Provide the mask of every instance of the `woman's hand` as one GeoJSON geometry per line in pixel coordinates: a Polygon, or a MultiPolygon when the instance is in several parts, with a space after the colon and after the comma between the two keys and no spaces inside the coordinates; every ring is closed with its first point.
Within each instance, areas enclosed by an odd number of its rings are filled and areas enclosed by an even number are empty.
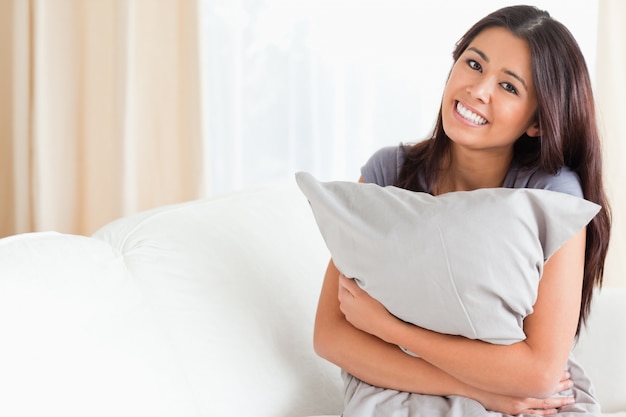
{"type": "MultiPolygon", "coordinates": [[[[338,297],[341,311],[349,323],[360,330],[378,337],[384,340],[383,334],[385,330],[400,320],[394,316],[379,302],[358,286],[355,281],[340,274],[338,284],[338,297]]],[[[573,404],[575,400],[571,397],[561,397],[555,395],[572,387],[569,372],[564,372],[558,385],[555,389],[554,396],[549,398],[541,398],[519,397],[496,394],[485,391],[478,391],[464,394],[479,402],[488,410],[510,415],[529,414],[546,416],[556,414],[561,407],[573,404]]]]}
{"type": "Polygon", "coordinates": [[[399,320],[394,316],[379,302],[372,297],[365,291],[359,287],[357,283],[352,279],[347,278],[343,275],[339,276],[339,284],[338,297],[341,311],[344,315],[347,321],[357,328],[380,338],[382,338],[381,333],[388,325],[394,321],[399,320]]]}
{"type": "Polygon", "coordinates": [[[557,414],[560,408],[574,403],[574,398],[570,396],[556,396],[560,392],[570,389],[572,385],[569,372],[565,371],[560,382],[555,390],[555,396],[544,399],[512,397],[494,394],[482,391],[472,397],[480,403],[488,410],[514,416],[521,414],[531,414],[544,416],[557,414]]]}

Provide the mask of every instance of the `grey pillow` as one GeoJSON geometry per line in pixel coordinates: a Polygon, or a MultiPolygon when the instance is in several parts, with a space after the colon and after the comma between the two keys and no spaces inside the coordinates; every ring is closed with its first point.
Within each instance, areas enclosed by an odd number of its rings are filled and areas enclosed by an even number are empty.
{"type": "Polygon", "coordinates": [[[532,312],[544,263],[557,249],[586,225],[599,212],[600,206],[578,197],[549,190],[493,188],[443,194],[438,196],[398,188],[351,182],[320,182],[309,173],[300,172],[295,175],[298,185],[309,201],[319,228],[336,266],[345,276],[355,279],[358,284],[400,319],[431,330],[499,344],[508,344],[525,339],[522,320],[532,312]]]}

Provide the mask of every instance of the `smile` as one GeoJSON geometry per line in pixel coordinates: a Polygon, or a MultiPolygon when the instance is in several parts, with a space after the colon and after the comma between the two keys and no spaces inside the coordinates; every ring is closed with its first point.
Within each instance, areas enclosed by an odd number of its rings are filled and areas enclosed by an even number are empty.
{"type": "Polygon", "coordinates": [[[457,101],[456,109],[458,113],[465,119],[475,124],[479,125],[483,125],[487,123],[487,120],[479,115],[472,112],[466,108],[459,102],[457,101]]]}

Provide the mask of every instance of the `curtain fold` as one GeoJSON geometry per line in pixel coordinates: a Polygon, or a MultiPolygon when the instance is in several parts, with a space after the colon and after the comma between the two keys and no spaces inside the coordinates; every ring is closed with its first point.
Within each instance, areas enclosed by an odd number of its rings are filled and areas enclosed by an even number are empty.
{"type": "Polygon", "coordinates": [[[9,72],[0,82],[1,143],[0,236],[32,231],[53,230],[69,233],[90,234],[106,223],[121,216],[161,205],[197,198],[201,194],[202,162],[197,2],[193,0],[172,0],[157,2],[146,0],[54,0],[11,0],[0,5],[1,63],[9,72]]]}
{"type": "Polygon", "coordinates": [[[626,158],[626,127],[623,122],[623,99],[626,95],[626,51],[624,47],[626,40],[626,27],[622,24],[626,19],[626,2],[619,0],[599,0],[598,57],[596,75],[596,90],[598,105],[599,121],[602,129],[605,161],[606,184],[613,212],[613,227],[609,252],[607,256],[605,280],[607,285],[615,285],[626,286],[626,260],[623,255],[626,251],[626,166],[623,162],[626,158]]]}
{"type": "Polygon", "coordinates": [[[0,2],[0,67],[2,71],[0,75],[0,237],[24,231],[32,230],[31,189],[32,177],[30,159],[31,140],[30,129],[30,91],[31,75],[29,66],[31,37],[29,29],[30,18],[28,2],[0,2]]]}

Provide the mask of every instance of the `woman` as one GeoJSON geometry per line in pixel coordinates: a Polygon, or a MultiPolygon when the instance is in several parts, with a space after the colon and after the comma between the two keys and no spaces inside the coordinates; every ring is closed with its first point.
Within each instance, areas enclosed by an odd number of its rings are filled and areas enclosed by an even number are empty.
{"type": "Polygon", "coordinates": [[[542,188],[581,196],[604,207],[591,223],[557,251],[546,263],[533,313],[524,320],[525,341],[504,346],[432,332],[398,320],[352,281],[341,276],[331,259],[326,273],[317,311],[314,341],[316,353],[343,368],[346,385],[345,417],[370,415],[449,416],[486,415],[492,412],[508,415],[530,414],[599,415],[599,408],[590,392],[588,381],[569,354],[574,340],[588,315],[594,287],[601,285],[610,229],[610,213],[603,187],[600,143],[589,76],[582,53],[568,30],[546,13],[528,5],[503,8],[478,21],[459,41],[453,53],[454,64],[446,84],[438,118],[432,138],[413,145],[385,148],[376,153],[363,168],[361,181],[438,194],[489,187],[542,188]],[[420,357],[406,355],[398,346],[403,346],[420,357]]]}

